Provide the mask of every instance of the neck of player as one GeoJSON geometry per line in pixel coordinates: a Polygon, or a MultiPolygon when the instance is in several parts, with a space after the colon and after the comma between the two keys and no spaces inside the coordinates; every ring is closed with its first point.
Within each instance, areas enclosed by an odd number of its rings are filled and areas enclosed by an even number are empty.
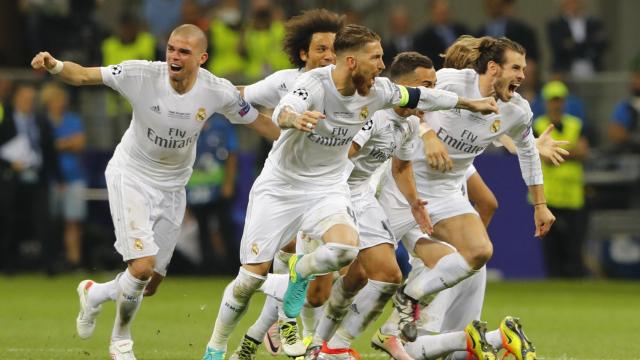
{"type": "Polygon", "coordinates": [[[339,93],[343,96],[351,96],[355,94],[356,88],[349,70],[347,66],[340,66],[338,65],[333,68],[331,76],[335,86],[339,93]]]}
{"type": "Polygon", "coordinates": [[[179,94],[184,94],[188,92],[194,85],[196,80],[196,76],[190,76],[184,79],[180,80],[178,80],[170,79],[170,83],[173,89],[179,94]]]}
{"type": "Polygon", "coordinates": [[[495,96],[493,86],[495,78],[486,74],[481,74],[479,77],[478,84],[480,93],[482,97],[484,97],[495,96]]]}

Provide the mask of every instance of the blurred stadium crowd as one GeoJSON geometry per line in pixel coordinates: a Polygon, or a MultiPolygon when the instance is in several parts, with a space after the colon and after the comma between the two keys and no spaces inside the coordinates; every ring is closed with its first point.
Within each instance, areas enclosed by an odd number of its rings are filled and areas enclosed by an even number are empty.
{"type": "MultiPolygon", "coordinates": [[[[104,182],[104,167],[131,118],[131,107],[115,93],[102,89],[72,88],[52,82],[49,75],[28,70],[29,58],[45,49],[60,58],[92,66],[115,64],[128,59],[162,60],[169,31],[182,22],[196,24],[209,36],[209,60],[204,66],[218,76],[227,78],[237,85],[252,83],[275,71],[292,67],[281,48],[286,19],[304,9],[324,7],[347,15],[348,22],[364,23],[382,33],[386,64],[399,52],[414,50],[429,56],[438,68],[443,64],[438,55],[462,34],[505,36],[521,43],[527,50],[527,78],[520,91],[531,103],[534,114],[534,131],[542,131],[549,122],[556,126],[556,137],[573,137],[572,157],[559,169],[544,168],[549,206],[558,217],[553,234],[541,243],[548,277],[581,277],[595,275],[640,277],[640,126],[640,48],[635,42],[637,56],[619,60],[628,66],[607,68],[606,52],[617,42],[600,17],[587,11],[586,2],[580,0],[540,1],[541,6],[552,7],[554,15],[546,19],[543,37],[518,9],[516,0],[482,0],[482,25],[469,24],[454,11],[466,2],[444,0],[393,2],[378,0],[354,1],[320,0],[137,0],[133,1],[71,0],[20,0],[1,3],[0,66],[0,268],[6,273],[37,269],[52,274],[79,269],[111,269],[121,261],[110,245],[114,242],[104,182]],[[424,10],[416,23],[415,6],[424,10]],[[606,263],[622,264],[623,271],[606,263]]],[[[234,273],[238,265],[238,247],[248,192],[270,145],[243,129],[233,127],[222,117],[214,114],[200,136],[194,174],[188,186],[189,211],[183,226],[183,238],[172,266],[172,272],[234,273]]]]}

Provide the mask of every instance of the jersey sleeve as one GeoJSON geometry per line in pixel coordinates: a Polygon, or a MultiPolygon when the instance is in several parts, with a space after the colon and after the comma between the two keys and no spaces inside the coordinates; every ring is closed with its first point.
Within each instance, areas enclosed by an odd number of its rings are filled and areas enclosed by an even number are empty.
{"type": "Polygon", "coordinates": [[[129,61],[125,61],[119,64],[110,65],[100,68],[102,76],[103,83],[116,91],[129,100],[138,95],[140,92],[144,83],[145,73],[151,65],[151,62],[143,60],[133,60],[129,61]]]}
{"type": "Polygon", "coordinates": [[[375,130],[374,128],[376,125],[376,120],[379,115],[376,113],[366,122],[358,133],[354,136],[353,141],[362,147],[368,142],[375,130]]]}
{"type": "Polygon", "coordinates": [[[407,121],[409,125],[409,130],[404,142],[400,145],[396,151],[395,156],[401,160],[408,161],[412,160],[416,148],[420,145],[419,136],[419,131],[420,119],[412,116],[413,117],[408,118],[407,121]]]}
{"type": "Polygon", "coordinates": [[[309,110],[322,111],[320,105],[324,96],[324,92],[321,81],[311,74],[303,74],[296,82],[292,90],[284,96],[274,110],[272,117],[273,121],[277,123],[279,115],[283,108],[288,107],[292,108],[297,113],[302,113],[309,110]]]}
{"type": "Polygon", "coordinates": [[[524,105],[521,106],[521,111],[517,125],[510,129],[507,133],[513,140],[517,150],[517,154],[523,179],[527,186],[543,184],[543,178],[539,153],[536,146],[532,128],[532,113],[528,104],[523,100],[524,105]]]}
{"type": "Polygon", "coordinates": [[[224,86],[223,93],[223,104],[222,111],[223,115],[227,117],[232,124],[248,124],[253,122],[258,116],[258,111],[240,95],[240,93],[230,82],[226,81],[222,86],[224,86]]]}
{"type": "Polygon", "coordinates": [[[446,110],[454,108],[457,104],[458,100],[458,95],[449,91],[432,89],[421,86],[416,88],[395,84],[390,79],[383,78],[381,86],[385,102],[385,107],[393,107],[397,106],[411,108],[417,108],[424,111],[429,111],[446,110]]]}
{"type": "Polygon", "coordinates": [[[244,88],[244,97],[249,103],[271,109],[275,108],[279,104],[280,96],[278,90],[279,83],[276,74],[272,74],[264,79],[259,81],[244,88]]]}

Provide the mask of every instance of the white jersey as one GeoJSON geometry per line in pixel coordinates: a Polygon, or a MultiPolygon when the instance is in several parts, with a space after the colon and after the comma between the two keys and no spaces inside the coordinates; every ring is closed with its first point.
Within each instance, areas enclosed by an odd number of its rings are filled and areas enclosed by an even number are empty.
{"type": "MultiPolygon", "coordinates": [[[[445,197],[454,192],[459,192],[465,179],[465,173],[475,158],[502,135],[506,134],[512,138],[517,148],[523,179],[527,185],[542,184],[542,174],[539,156],[531,129],[532,115],[528,102],[516,93],[509,102],[498,101],[499,114],[484,115],[464,110],[456,109],[425,114],[425,119],[446,147],[453,162],[453,170],[444,173],[429,167],[422,149],[416,150],[413,169],[420,196],[427,199],[435,197],[445,197]]],[[[440,69],[437,73],[438,82],[437,88],[448,90],[468,98],[481,98],[478,85],[479,75],[473,70],[440,69]]]]}
{"type": "MultiPolygon", "coordinates": [[[[317,186],[338,184],[344,181],[343,173],[348,160],[348,150],[355,135],[376,111],[406,103],[406,89],[393,83],[387,78],[377,77],[373,86],[367,96],[362,96],[357,93],[351,96],[343,96],[337,90],[331,75],[335,66],[331,65],[309,71],[300,76],[293,89],[280,102],[273,114],[273,119],[277,119],[280,112],[286,106],[291,107],[295,112],[316,111],[324,113],[326,118],[319,121],[315,129],[309,133],[291,129],[283,131],[273,147],[267,159],[273,170],[281,176],[317,186]]],[[[418,107],[425,110],[453,109],[458,101],[457,95],[444,91],[438,91],[421,87],[418,107]]]]}
{"type": "Polygon", "coordinates": [[[422,145],[418,139],[418,133],[420,120],[417,116],[402,117],[396,113],[394,109],[384,109],[376,112],[373,116],[356,135],[353,140],[362,148],[350,159],[354,166],[348,179],[348,183],[352,192],[360,192],[362,186],[367,186],[373,173],[391,156],[395,156],[402,160],[411,160],[416,148],[422,145]]]}
{"type": "Polygon", "coordinates": [[[282,98],[290,91],[299,77],[304,73],[304,69],[286,69],[278,71],[259,81],[244,88],[244,99],[252,104],[257,105],[270,109],[274,109],[282,98]]]}
{"type": "Polygon", "coordinates": [[[241,97],[239,93],[229,81],[215,76],[205,69],[200,68],[193,88],[184,94],[179,94],[170,86],[167,63],[163,62],[152,62],[135,60],[100,68],[104,84],[112,88],[128,99],[134,109],[130,125],[117,148],[110,163],[127,170],[144,181],[165,190],[174,190],[185,186],[192,172],[192,167],[195,159],[197,139],[205,121],[214,113],[220,113],[236,124],[245,124],[253,122],[258,116],[257,111],[241,97]]]}

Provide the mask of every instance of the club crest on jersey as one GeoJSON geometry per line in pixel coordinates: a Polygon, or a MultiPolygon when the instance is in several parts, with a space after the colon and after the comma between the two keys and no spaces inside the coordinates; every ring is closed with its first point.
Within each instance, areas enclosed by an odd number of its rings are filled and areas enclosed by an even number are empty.
{"type": "Polygon", "coordinates": [[[494,120],[490,127],[491,134],[492,133],[496,133],[500,130],[501,124],[501,120],[497,119],[495,120],[494,120]]]}
{"type": "Polygon", "coordinates": [[[142,251],[144,248],[143,243],[141,239],[135,239],[134,242],[134,249],[138,251],[142,251]]]}
{"type": "Polygon", "coordinates": [[[206,118],[206,110],[203,108],[199,108],[196,114],[196,120],[200,121],[204,121],[206,118]]]}
{"type": "Polygon", "coordinates": [[[369,113],[368,107],[366,106],[365,106],[361,109],[360,114],[360,120],[363,121],[368,117],[369,113]]]}
{"type": "Polygon", "coordinates": [[[252,244],[251,248],[251,252],[255,255],[257,256],[259,252],[259,250],[258,245],[254,243],[255,244],[252,244]]]}

